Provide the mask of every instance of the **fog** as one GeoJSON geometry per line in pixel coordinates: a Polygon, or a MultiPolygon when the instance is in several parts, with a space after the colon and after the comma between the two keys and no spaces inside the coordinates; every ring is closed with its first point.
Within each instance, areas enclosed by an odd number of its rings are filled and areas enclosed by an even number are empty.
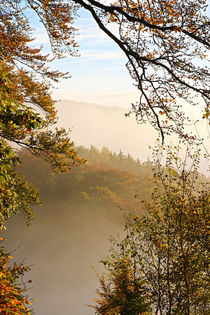
{"type": "Polygon", "coordinates": [[[125,117],[125,113],[129,111],[124,108],[97,106],[96,104],[82,103],[70,101],[59,101],[56,106],[59,116],[59,125],[72,130],[71,134],[71,138],[75,143],[77,145],[83,145],[87,147],[93,145],[100,149],[104,146],[117,153],[121,150],[125,154],[130,154],[133,158],[138,158],[142,161],[146,161],[150,153],[148,146],[153,145],[158,135],[150,125],[141,125],[136,123],[136,120],[134,114],[129,117],[125,117]]]}
{"type": "Polygon", "coordinates": [[[37,300],[33,301],[34,314],[41,315],[73,315],[94,314],[94,310],[86,305],[94,304],[93,299],[97,297],[95,291],[98,286],[98,282],[97,277],[91,266],[93,266],[99,273],[103,270],[102,265],[97,262],[107,254],[110,247],[109,235],[117,235],[117,231],[121,231],[122,223],[122,216],[117,208],[113,214],[112,210],[101,207],[94,208],[85,204],[73,204],[68,200],[60,200],[52,203],[45,201],[43,207],[36,210],[36,218],[32,223],[32,227],[26,227],[23,217],[13,217],[9,222],[6,233],[8,240],[6,245],[7,249],[11,250],[14,258],[20,262],[24,261],[27,264],[34,264],[28,274],[24,277],[25,281],[32,280],[27,286],[31,288],[28,293],[29,295],[37,300]]]}
{"type": "MultiPolygon", "coordinates": [[[[72,130],[70,135],[72,140],[78,145],[83,145],[87,147],[93,145],[100,149],[104,146],[117,153],[121,150],[125,154],[130,154],[133,158],[137,158],[143,162],[152,156],[148,145],[153,146],[159,136],[158,132],[148,123],[143,125],[136,122],[135,115],[133,114],[129,117],[125,117],[125,113],[129,112],[130,107],[128,109],[117,107],[100,106],[93,104],[64,100],[57,103],[56,109],[57,107],[59,118],[59,126],[63,126],[72,130]]],[[[207,153],[208,157],[210,150],[209,132],[205,121],[201,121],[196,127],[193,124],[188,126],[186,124],[186,129],[189,133],[205,139],[200,147],[202,151],[200,167],[200,171],[206,175],[208,175],[209,167],[208,160],[202,156],[207,153]]],[[[178,139],[175,135],[165,136],[165,144],[169,145],[174,144],[178,144],[178,139]]],[[[183,150],[183,157],[185,154],[186,146],[183,150]]],[[[201,113],[197,113],[197,115],[201,115],[201,113]]]]}

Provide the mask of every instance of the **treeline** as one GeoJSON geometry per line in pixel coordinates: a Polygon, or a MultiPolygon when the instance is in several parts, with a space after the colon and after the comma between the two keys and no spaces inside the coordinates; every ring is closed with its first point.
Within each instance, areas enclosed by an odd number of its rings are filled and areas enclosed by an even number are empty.
{"type": "Polygon", "coordinates": [[[76,148],[76,150],[80,156],[81,156],[88,160],[88,163],[93,164],[91,163],[105,164],[108,166],[124,171],[131,171],[136,174],[138,174],[142,176],[151,176],[152,178],[152,163],[149,159],[145,162],[141,163],[139,159],[135,159],[129,154],[125,155],[121,150],[118,154],[109,150],[108,148],[104,147],[100,150],[99,150],[93,146],[92,145],[89,149],[82,146],[80,146],[76,148]]]}
{"type": "MultiPolygon", "coordinates": [[[[93,146],[87,148],[80,146],[75,148],[80,156],[87,160],[86,164],[77,168],[73,168],[69,174],[61,174],[55,175],[44,160],[35,157],[25,150],[20,152],[20,156],[22,163],[20,169],[24,174],[28,180],[41,189],[41,202],[49,201],[68,200],[72,202],[84,202],[103,203],[119,207],[124,210],[128,211],[142,211],[142,201],[150,202],[153,189],[153,173],[156,166],[149,159],[142,163],[139,159],[135,160],[129,155],[124,155],[121,151],[117,154],[112,152],[106,147],[99,150],[93,146]]],[[[198,184],[207,180],[204,175],[200,174],[197,180],[198,184]]]]}
{"type": "Polygon", "coordinates": [[[142,163],[138,160],[134,160],[130,155],[124,155],[121,151],[119,154],[113,153],[108,149],[104,148],[100,151],[93,146],[88,149],[81,146],[76,148],[79,154],[88,160],[85,165],[81,167],[72,169],[69,174],[64,174],[54,175],[46,163],[32,155],[27,151],[23,151],[19,154],[23,162],[20,168],[28,180],[41,189],[41,200],[70,200],[76,202],[82,201],[91,202],[104,202],[110,205],[119,207],[122,209],[130,211],[141,209],[141,200],[148,201],[151,195],[152,171],[152,163],[149,161],[142,163]]]}

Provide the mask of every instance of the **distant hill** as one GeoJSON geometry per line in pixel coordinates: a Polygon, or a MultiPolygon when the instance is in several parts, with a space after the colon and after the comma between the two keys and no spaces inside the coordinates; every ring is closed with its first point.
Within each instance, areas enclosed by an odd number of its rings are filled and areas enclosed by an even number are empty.
{"type": "Polygon", "coordinates": [[[57,175],[53,174],[46,163],[32,155],[27,151],[21,151],[20,156],[22,163],[20,169],[30,181],[41,190],[41,198],[46,202],[51,202],[58,199],[80,202],[86,200],[97,201],[108,203],[113,206],[119,206],[129,211],[140,208],[142,198],[149,201],[151,193],[152,171],[152,163],[149,161],[142,163],[138,160],[133,159],[130,154],[124,155],[120,150],[119,154],[114,153],[105,147],[99,150],[92,146],[89,149],[82,146],[75,148],[80,156],[88,160],[84,166],[72,169],[69,174],[61,174],[57,175]]]}
{"type": "Polygon", "coordinates": [[[142,213],[141,199],[148,199],[151,192],[151,163],[148,161],[144,164],[128,155],[113,153],[105,147],[100,151],[93,146],[88,149],[81,146],[76,148],[81,156],[88,159],[87,165],[73,169],[69,174],[54,175],[44,161],[35,157],[26,151],[20,152],[22,162],[20,169],[33,184],[40,187],[42,206],[34,209],[36,216],[31,227],[27,227],[22,217],[10,217],[5,235],[8,240],[7,247],[18,262],[25,258],[26,262],[36,264],[27,276],[32,282],[33,289],[28,294],[37,300],[33,303],[35,315],[62,315],[71,314],[80,315],[93,314],[93,310],[84,305],[92,303],[97,285],[97,277],[89,265],[94,265],[99,272],[102,267],[97,263],[107,252],[110,245],[108,241],[110,235],[115,235],[122,232],[124,212],[135,212],[142,213]]]}

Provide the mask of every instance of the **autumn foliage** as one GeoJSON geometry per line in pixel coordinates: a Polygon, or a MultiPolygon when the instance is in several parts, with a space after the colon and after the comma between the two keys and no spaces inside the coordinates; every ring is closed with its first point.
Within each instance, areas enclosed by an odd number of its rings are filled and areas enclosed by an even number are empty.
{"type": "Polygon", "coordinates": [[[0,6],[0,127],[0,151],[1,159],[0,163],[1,173],[1,201],[0,206],[1,218],[0,225],[4,223],[10,215],[22,210],[29,220],[31,213],[29,209],[31,204],[38,202],[38,193],[21,176],[15,172],[15,168],[20,162],[14,146],[26,148],[34,154],[46,160],[56,172],[67,172],[73,167],[81,164],[82,160],[78,158],[68,134],[64,129],[51,129],[57,120],[55,105],[50,93],[51,82],[58,80],[67,75],[57,71],[51,71],[48,65],[51,60],[48,55],[43,55],[40,48],[35,48],[31,45],[33,40],[28,19],[25,12],[30,7],[37,11],[48,31],[55,54],[61,56],[67,44],[69,51],[76,45],[72,37],[74,29],[71,25],[73,19],[72,15],[67,18],[65,13],[71,9],[68,5],[60,5],[55,1],[44,1],[38,6],[32,1],[28,1],[27,7],[18,1],[10,1],[2,0],[0,6]],[[57,20],[59,15],[62,20],[57,20]]]}
{"type": "MultiPolygon", "coordinates": [[[[0,4],[0,228],[5,227],[6,222],[11,215],[22,212],[28,224],[33,216],[31,205],[39,203],[39,192],[16,170],[21,161],[17,149],[24,148],[47,161],[56,173],[65,173],[84,162],[77,154],[66,130],[53,128],[57,120],[55,104],[51,96],[51,86],[62,78],[68,78],[68,74],[50,70],[49,63],[56,57],[62,58],[67,53],[73,56],[77,55],[76,31],[74,21],[80,6],[89,11],[98,25],[119,47],[127,58],[127,68],[140,93],[139,103],[133,104],[131,112],[135,113],[138,121],[142,123],[148,120],[160,133],[163,141],[166,134],[177,133],[182,139],[195,140],[195,136],[187,133],[183,125],[188,120],[184,105],[201,106],[203,118],[209,119],[209,77],[209,70],[206,65],[208,58],[210,21],[206,14],[207,1],[181,0],[168,1],[164,0],[121,0],[107,4],[103,1],[84,0],[2,0],[0,4]],[[54,56],[42,54],[41,48],[34,46],[30,22],[27,16],[28,10],[34,10],[47,31],[54,56]]],[[[121,291],[126,289],[136,300],[134,279],[140,279],[141,287],[146,289],[142,296],[151,295],[151,307],[161,313],[165,312],[169,314],[197,312],[207,315],[206,280],[206,265],[207,247],[204,226],[206,222],[209,196],[204,190],[192,195],[187,172],[173,174],[173,170],[169,167],[169,182],[163,181],[162,176],[156,176],[162,181],[164,193],[160,198],[154,194],[154,204],[147,207],[149,218],[133,218],[128,225],[129,231],[125,246],[126,257],[130,256],[128,264],[118,259],[115,266],[117,273],[111,269],[111,274],[117,293],[111,290],[112,298],[121,297],[118,301],[122,301],[124,297],[121,291]],[[139,277],[133,276],[132,263],[139,264],[139,277]],[[121,286],[124,276],[128,282],[125,288],[121,286]]],[[[29,314],[28,304],[17,281],[28,268],[20,265],[8,266],[10,258],[2,247],[0,255],[0,310],[2,314],[29,314]]],[[[95,193],[116,203],[120,201],[125,205],[125,200],[112,194],[107,187],[95,187],[95,193]]],[[[132,306],[147,308],[148,300],[138,296],[137,301],[132,306]]],[[[124,178],[129,182],[129,174],[124,174],[124,178]]],[[[131,309],[119,310],[127,314],[131,309]]],[[[124,307],[122,303],[116,307],[124,307]]]]}
{"type": "MultiPolygon", "coordinates": [[[[0,229],[5,228],[6,222],[10,216],[22,212],[28,225],[33,217],[31,205],[39,203],[39,191],[26,181],[23,175],[16,170],[21,161],[17,153],[21,146],[27,149],[37,156],[41,157],[49,163],[55,172],[68,172],[72,167],[80,165],[84,160],[79,159],[67,132],[63,129],[52,129],[57,120],[55,103],[52,99],[50,90],[52,83],[69,75],[56,71],[51,71],[48,64],[53,58],[41,53],[41,48],[33,46],[32,28],[30,27],[26,12],[30,7],[36,11],[48,31],[55,56],[61,57],[66,50],[73,55],[76,45],[73,38],[74,29],[72,25],[73,17],[73,6],[58,3],[58,1],[41,1],[39,6],[36,1],[17,1],[1,0],[0,5],[0,229]]],[[[30,303],[23,295],[24,290],[21,286],[21,276],[30,269],[22,265],[8,265],[11,258],[2,247],[0,251],[0,314],[30,314],[28,307],[30,303]]]]}
{"type": "MultiPolygon", "coordinates": [[[[145,216],[132,215],[127,218],[126,222],[124,239],[120,240],[116,239],[110,256],[102,261],[107,270],[106,274],[100,277],[100,288],[97,292],[100,298],[96,300],[96,314],[123,314],[123,307],[128,307],[130,298],[126,297],[129,288],[133,288],[133,293],[136,297],[135,302],[142,301],[151,307],[151,314],[209,314],[209,292],[208,285],[209,281],[208,266],[209,249],[207,228],[209,219],[209,191],[207,186],[201,186],[199,190],[194,187],[197,171],[198,155],[188,151],[187,156],[194,159],[191,171],[186,169],[186,163],[182,163],[170,147],[167,154],[165,168],[161,165],[160,154],[161,147],[157,146],[155,153],[158,167],[155,172],[156,187],[153,194],[152,202],[144,204],[147,212],[145,216]],[[140,282],[140,290],[135,290],[140,282]],[[115,297],[118,303],[113,305],[115,297]],[[119,308],[114,309],[114,305],[119,308]]],[[[143,314],[144,310],[140,306],[138,310],[133,309],[129,314],[143,314]]],[[[132,303],[133,308],[136,303],[132,303]]]]}
{"type": "MultiPolygon", "coordinates": [[[[11,261],[13,257],[6,253],[2,246],[0,249],[0,312],[2,315],[11,314],[27,314],[27,315],[31,314],[30,309],[31,302],[27,298],[24,294],[26,290],[25,284],[23,284],[22,278],[25,273],[31,269],[23,264],[18,265],[15,263],[12,264],[11,261]]],[[[3,239],[0,240],[3,241],[3,239]]]]}

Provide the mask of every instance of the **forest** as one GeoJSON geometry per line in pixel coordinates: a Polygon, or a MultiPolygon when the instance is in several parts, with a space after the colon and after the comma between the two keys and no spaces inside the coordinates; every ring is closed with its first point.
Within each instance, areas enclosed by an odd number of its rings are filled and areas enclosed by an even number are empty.
{"type": "Polygon", "coordinates": [[[34,264],[28,274],[24,277],[30,298],[38,298],[32,302],[35,314],[57,314],[61,308],[63,313],[71,312],[75,314],[91,314],[92,310],[85,305],[90,304],[94,297],[97,284],[97,279],[91,265],[102,271],[102,267],[98,263],[99,259],[103,257],[109,246],[108,240],[110,236],[121,232],[125,214],[131,211],[136,214],[141,214],[141,199],[149,200],[151,192],[152,172],[152,165],[150,161],[143,163],[136,161],[130,156],[125,156],[121,151],[119,154],[113,153],[106,148],[98,150],[94,146],[90,148],[78,147],[74,148],[89,161],[82,167],[74,168],[70,174],[54,174],[47,163],[35,157],[27,151],[21,151],[20,156],[22,161],[20,170],[32,184],[40,188],[40,199],[43,205],[34,207],[35,217],[30,227],[26,227],[24,217],[21,213],[15,218],[11,217],[8,222],[7,229],[3,234],[8,240],[5,244],[17,261],[34,264]],[[54,302],[48,303],[56,294],[59,298],[54,302]],[[27,283],[30,279],[33,283],[27,283]]]}
{"type": "MultiPolygon", "coordinates": [[[[107,267],[105,255],[109,253],[110,244],[108,240],[112,234],[112,243],[116,238],[118,245],[127,232],[132,234],[131,226],[126,233],[123,227],[126,220],[132,227],[132,216],[136,225],[143,215],[148,216],[148,211],[145,207],[145,203],[149,204],[152,200],[152,193],[155,189],[153,174],[157,166],[151,161],[142,162],[120,152],[116,154],[105,147],[99,150],[93,146],[86,148],[81,146],[74,149],[88,161],[83,166],[73,169],[70,174],[54,174],[47,163],[34,156],[26,150],[18,152],[22,162],[18,170],[34,185],[40,188],[40,200],[43,205],[34,207],[35,218],[31,222],[31,226],[26,227],[24,215],[20,213],[17,218],[11,217],[7,224],[7,230],[1,235],[9,240],[5,244],[17,261],[27,263],[32,262],[31,271],[24,278],[35,314],[56,314],[60,311],[65,314],[70,311],[75,314],[91,314],[92,310],[87,306],[96,296],[95,290],[98,285],[97,277],[91,267],[92,264],[97,272],[103,272],[102,264],[97,262],[102,259],[107,267]],[[52,296],[58,296],[54,303],[52,300],[52,296]]],[[[197,179],[197,190],[201,183],[207,183],[209,179],[200,174],[197,179]]],[[[125,314],[133,314],[132,311],[127,310],[125,314]]],[[[123,247],[128,246],[128,239],[123,247]]],[[[119,252],[122,257],[126,253],[119,252]]],[[[101,310],[99,314],[108,312],[101,310]]],[[[119,302],[122,297],[118,297],[119,302]]]]}
{"type": "Polygon", "coordinates": [[[112,207],[120,207],[125,210],[138,211],[142,200],[149,201],[152,190],[152,163],[149,161],[142,163],[138,160],[134,160],[130,155],[125,156],[121,151],[119,154],[113,153],[104,147],[101,151],[92,146],[89,150],[83,147],[76,147],[75,150],[88,161],[81,167],[73,169],[70,174],[66,174],[54,175],[47,164],[41,161],[24,150],[20,155],[22,163],[20,169],[25,175],[28,180],[36,186],[40,188],[41,194],[41,198],[44,198],[43,202],[47,201],[60,200],[64,201],[66,199],[72,202],[100,203],[107,204],[107,208],[112,207]]]}
{"type": "MultiPolygon", "coordinates": [[[[207,0],[198,1],[190,0],[123,0],[107,2],[102,0],[1,0],[0,5],[0,232],[0,314],[59,314],[64,313],[85,314],[84,304],[88,304],[88,312],[105,315],[174,314],[186,315],[209,314],[209,272],[208,268],[209,252],[208,232],[209,214],[209,180],[199,173],[200,160],[209,160],[209,150],[205,143],[209,139],[210,98],[209,63],[210,33],[209,4],[207,0]],[[152,158],[144,162],[132,158],[130,154],[112,152],[106,147],[102,148],[75,146],[70,132],[58,124],[59,114],[52,92],[58,82],[71,79],[71,73],[66,72],[67,64],[80,54],[78,41],[85,35],[79,33],[77,21],[86,21],[86,28],[90,20],[94,22],[96,32],[100,31],[101,37],[110,41],[125,60],[125,68],[138,94],[138,100],[131,103],[130,110],[125,113],[126,117],[134,116],[138,125],[149,124],[157,135],[157,142],[151,146],[152,158]],[[92,264],[100,259],[101,267],[94,269],[98,285],[90,280],[87,264],[92,264]],[[39,302],[34,301],[30,291],[34,285],[39,302]],[[198,127],[204,124],[208,134],[201,134],[198,127]],[[44,29],[45,38],[39,38],[40,28],[44,29]],[[111,244],[104,241],[110,235],[111,244]],[[90,294],[95,301],[89,303],[90,294]],[[97,292],[92,294],[93,285],[97,292]]],[[[110,60],[106,70],[122,71],[110,60]]],[[[90,78],[88,74],[83,80],[81,85],[88,85],[90,78]]],[[[97,54],[97,45],[94,41],[92,48],[97,54]]],[[[82,61],[77,74],[85,68],[82,61]]],[[[88,56],[89,49],[87,45],[84,49],[88,56]]]]}

